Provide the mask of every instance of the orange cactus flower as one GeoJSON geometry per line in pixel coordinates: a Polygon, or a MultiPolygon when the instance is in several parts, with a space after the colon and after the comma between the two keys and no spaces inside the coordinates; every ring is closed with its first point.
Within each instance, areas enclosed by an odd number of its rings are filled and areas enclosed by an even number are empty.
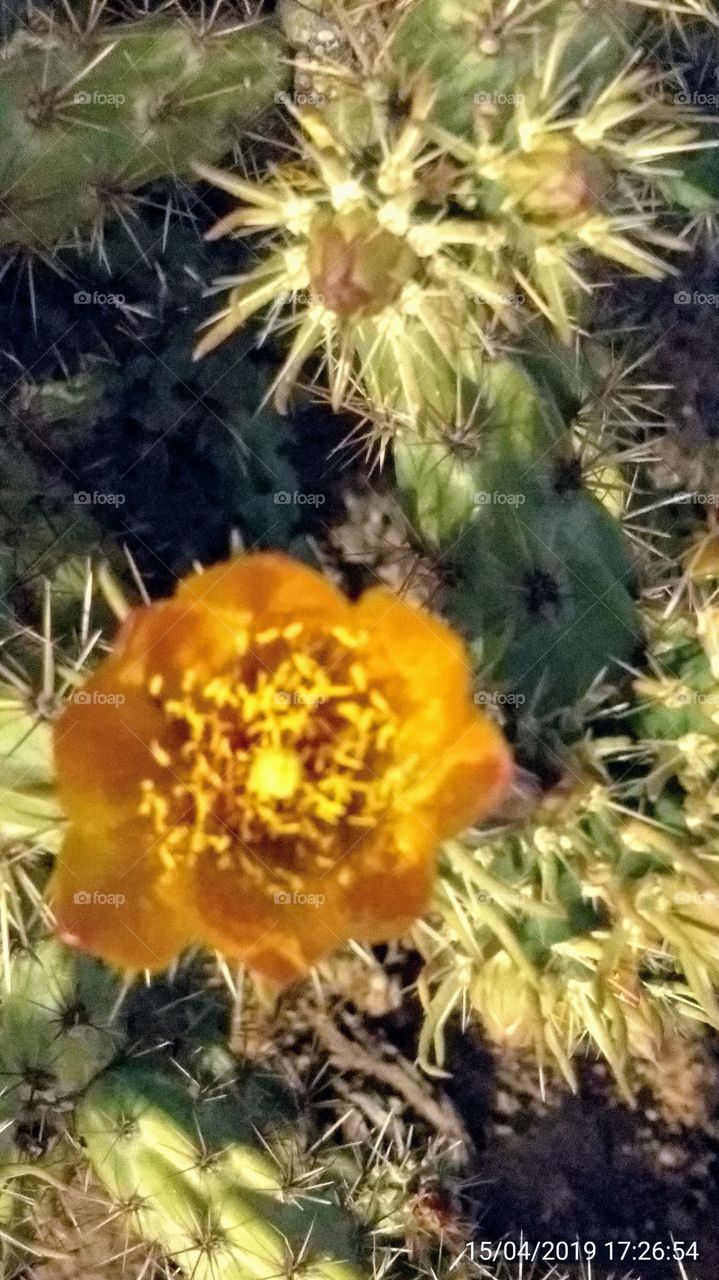
{"type": "Polygon", "coordinates": [[[182,580],[174,598],[136,609],[124,625],[114,650],[67,707],[56,726],[55,751],[60,797],[70,825],[48,891],[62,939],[126,969],[161,969],[186,945],[198,942],[245,961],[249,968],[281,984],[292,980],[349,938],[378,941],[400,934],[426,908],[438,844],[491,810],[506,790],[512,769],[510,753],[498,728],[472,704],[469,664],[461,642],[445,624],[382,589],[372,589],[353,604],[320,574],[277,553],[244,556],[182,580]]]}

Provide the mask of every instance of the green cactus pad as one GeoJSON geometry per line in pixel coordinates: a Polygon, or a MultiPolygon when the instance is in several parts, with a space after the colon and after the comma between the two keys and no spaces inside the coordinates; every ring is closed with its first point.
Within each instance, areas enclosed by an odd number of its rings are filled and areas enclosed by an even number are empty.
{"type": "Polygon", "coordinates": [[[144,1238],[157,1241],[168,1255],[195,1277],[211,1280],[267,1280],[290,1273],[298,1256],[319,1275],[332,1274],[336,1280],[361,1280],[353,1260],[357,1252],[356,1225],[343,1213],[325,1180],[321,1192],[313,1192],[311,1178],[301,1174],[287,1114],[265,1114],[262,1141],[240,1094],[193,1099],[186,1087],[165,1073],[130,1066],[109,1071],[94,1084],[78,1109],[77,1126],[96,1174],[119,1203],[132,1210],[135,1227],[144,1238]]]}
{"type": "Polygon", "coordinates": [[[115,1055],[124,1033],[111,1019],[118,993],[117,980],[100,962],[77,956],[53,939],[45,939],[14,953],[4,975],[8,988],[0,998],[0,1068],[4,1108],[39,1103],[53,1105],[76,1096],[115,1055]]]}
{"type": "Polygon", "coordinates": [[[194,160],[218,159],[232,144],[235,131],[272,103],[288,78],[279,34],[267,24],[211,30],[203,35],[188,24],[158,20],[95,30],[82,36],[56,28],[44,38],[20,30],[6,47],[0,73],[0,243],[42,250],[113,208],[113,200],[160,176],[190,177],[194,160]]]}
{"type": "Polygon", "coordinates": [[[643,640],[631,592],[632,568],[623,548],[621,534],[611,516],[589,495],[579,492],[550,504],[531,494],[520,508],[489,507],[458,543],[450,558],[457,580],[451,593],[450,614],[470,637],[482,637],[481,655],[501,684],[524,696],[531,710],[544,715],[576,704],[602,673],[635,655],[643,640]]]}

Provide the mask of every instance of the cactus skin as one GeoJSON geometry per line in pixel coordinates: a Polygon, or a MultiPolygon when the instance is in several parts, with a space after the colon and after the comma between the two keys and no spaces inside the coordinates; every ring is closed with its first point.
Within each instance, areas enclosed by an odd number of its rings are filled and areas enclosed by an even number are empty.
{"type": "MultiPolygon", "coordinates": [[[[536,65],[532,44],[538,28],[512,22],[511,12],[503,15],[501,6],[490,0],[415,0],[399,24],[393,42],[393,56],[410,73],[425,72],[436,87],[435,118],[446,128],[471,137],[474,123],[476,95],[511,94],[524,84],[536,65]]],[[[560,70],[572,72],[592,50],[596,50],[603,75],[615,74],[627,58],[642,22],[642,9],[623,0],[609,0],[599,8],[588,10],[574,0],[554,0],[541,16],[542,39],[554,28],[563,33],[560,70]]]]}
{"type": "MultiPolygon", "coordinates": [[[[676,157],[708,145],[696,116],[672,100],[670,78],[658,87],[654,68],[633,66],[627,39],[643,20],[640,6],[622,1],[588,18],[584,8],[564,0],[543,5],[540,21],[523,20],[522,6],[421,0],[378,26],[376,75],[369,89],[361,38],[353,26],[353,5],[344,7],[349,47],[358,42],[357,68],[347,67],[334,44],[316,76],[317,89],[294,113],[303,129],[298,164],[281,166],[269,179],[254,184],[204,167],[201,174],[243,201],[209,233],[211,238],[230,233],[273,232],[265,257],[254,270],[218,281],[231,290],[223,308],[207,322],[195,354],[206,355],[262,310],[286,319],[294,337],[277,383],[277,404],[283,407],[302,367],[313,354],[323,350],[334,409],[346,404],[389,424],[397,438],[466,421],[485,356],[538,320],[567,347],[589,315],[587,300],[603,262],[656,279],[675,269],[665,257],[686,250],[686,241],[665,229],[660,215],[673,211],[661,186],[676,157]],[[327,99],[324,90],[332,67],[342,88],[327,99]]],[[[308,37],[294,5],[284,6],[285,28],[301,49],[325,11],[340,24],[342,12],[324,4],[311,6],[308,37]]]]}
{"type": "Polygon", "coordinates": [[[429,545],[436,547],[450,576],[445,609],[471,642],[478,664],[497,686],[513,694],[535,716],[549,716],[578,705],[600,673],[616,674],[616,663],[630,660],[641,643],[641,625],[632,597],[633,575],[619,523],[585,487],[570,428],[549,385],[531,374],[520,360],[485,361],[476,410],[477,428],[453,447],[443,438],[415,443],[403,439],[395,443],[394,454],[398,483],[410,520],[429,545]]]}
{"type": "Polygon", "coordinates": [[[2,689],[0,693],[0,760],[2,764],[2,779],[0,783],[0,808],[2,836],[5,840],[41,838],[47,846],[54,847],[57,836],[57,825],[61,816],[55,793],[51,767],[50,725],[36,716],[18,697],[16,690],[2,689]]]}
{"type": "Polygon", "coordinates": [[[500,687],[514,691],[535,715],[547,715],[575,707],[602,674],[616,677],[617,663],[630,660],[641,646],[641,630],[631,595],[632,571],[616,522],[592,496],[579,491],[546,502],[518,487],[507,492],[527,499],[520,508],[498,507],[479,519],[449,560],[456,576],[449,606],[450,614],[476,642],[477,652],[500,687]]]}
{"type": "Polygon", "coordinates": [[[30,1248],[38,1216],[43,1212],[51,1187],[73,1167],[75,1157],[67,1130],[74,1105],[91,1080],[116,1056],[124,1041],[123,1025],[112,1018],[119,991],[116,977],[97,962],[73,955],[53,939],[40,939],[14,950],[3,968],[4,989],[0,997],[0,1229],[2,1233],[1,1259],[4,1264],[17,1263],[26,1242],[30,1248]]]}
{"type": "Polygon", "coordinates": [[[75,955],[52,939],[44,939],[14,953],[4,975],[8,988],[0,1003],[0,1066],[3,1108],[63,1106],[80,1094],[94,1076],[115,1057],[122,1039],[122,1030],[110,1022],[117,995],[117,979],[101,964],[75,955]]]}
{"type": "Polygon", "coordinates": [[[657,1057],[663,1035],[685,1016],[719,1027],[719,883],[715,863],[719,798],[719,737],[713,716],[719,704],[719,664],[714,653],[717,619],[709,605],[667,619],[654,607],[643,612],[653,675],[634,678],[632,696],[603,733],[598,723],[569,754],[561,781],[547,792],[529,821],[448,848],[436,905],[442,921],[439,947],[417,933],[428,964],[419,986],[428,1013],[421,1053],[442,1063],[442,1028],[449,1012],[464,1000],[498,1042],[535,1048],[540,1060],[554,1059],[573,1084],[572,1058],[585,1038],[608,1060],[625,1096],[632,1097],[631,1056],[657,1057]]]}
{"type": "Polygon", "coordinates": [[[316,1280],[360,1280],[362,1273],[352,1260],[357,1251],[354,1225],[333,1200],[325,1182],[313,1196],[311,1178],[297,1176],[286,1114],[263,1114],[264,1146],[257,1143],[255,1125],[238,1097],[193,1098],[178,1080],[157,1071],[130,1066],[105,1073],[85,1096],[77,1113],[77,1126],[94,1169],[118,1203],[131,1208],[135,1229],[147,1240],[157,1241],[169,1258],[173,1258],[197,1280],[265,1280],[294,1273],[295,1259],[302,1258],[302,1272],[316,1280]],[[275,1141],[273,1156],[272,1122],[286,1129],[275,1141]]]}
{"type": "Polygon", "coordinates": [[[193,160],[219,157],[232,146],[234,131],[272,103],[286,82],[282,39],[270,25],[196,31],[190,24],[159,19],[79,33],[54,27],[41,36],[20,30],[5,47],[0,72],[0,244],[25,247],[45,253],[50,245],[68,238],[74,230],[114,212],[136,188],[162,176],[189,177],[193,160]]]}

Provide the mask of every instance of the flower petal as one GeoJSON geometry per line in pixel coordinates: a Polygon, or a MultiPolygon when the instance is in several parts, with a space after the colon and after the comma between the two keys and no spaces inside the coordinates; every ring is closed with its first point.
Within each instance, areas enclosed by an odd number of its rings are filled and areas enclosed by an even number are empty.
{"type": "Polygon", "coordinates": [[[212,613],[218,620],[228,610],[261,619],[263,628],[289,621],[316,622],[327,630],[333,625],[347,621],[351,607],[343,595],[318,571],[279,553],[258,553],[240,557],[184,579],[180,584],[176,596],[177,602],[190,602],[212,613]]]}
{"type": "Polygon", "coordinates": [[[478,713],[465,721],[456,738],[432,764],[406,798],[408,803],[417,805],[433,828],[439,841],[446,839],[492,813],[498,806],[510,786],[514,772],[512,755],[498,726],[483,714],[478,713]]]}
{"type": "Polygon", "coordinates": [[[348,919],[333,884],[317,880],[307,881],[299,895],[282,892],[273,893],[241,883],[235,873],[220,871],[209,856],[199,864],[194,884],[196,908],[203,921],[201,939],[205,944],[246,963],[250,969],[281,985],[286,984],[304,975],[318,960],[344,943],[352,935],[348,930],[348,919]]]}
{"type": "Polygon", "coordinates": [[[157,673],[163,676],[166,691],[179,691],[183,675],[193,667],[201,678],[216,674],[237,658],[238,620],[223,614],[212,616],[202,609],[195,606],[192,600],[176,598],[138,609],[131,614],[118,639],[112,660],[121,663],[123,675],[127,682],[146,687],[150,678],[157,673]]]}
{"type": "Polygon", "coordinates": [[[483,712],[474,710],[471,699],[472,680],[467,650],[459,637],[443,621],[408,604],[383,589],[374,589],[364,595],[355,610],[370,632],[372,650],[388,669],[393,667],[404,683],[404,723],[398,744],[398,754],[414,752],[420,756],[420,779],[405,798],[407,806],[416,805],[441,841],[493,811],[510,783],[513,769],[511,754],[499,727],[483,712]]]}
{"type": "Polygon", "coordinates": [[[71,700],[54,728],[54,752],[60,799],[66,814],[75,821],[92,823],[98,834],[128,819],[136,810],[140,797],[140,780],[154,776],[156,769],[148,744],[160,734],[163,724],[162,716],[145,695],[125,682],[119,665],[107,663],[93,676],[82,692],[87,701],[71,700]],[[98,697],[113,698],[112,702],[98,701],[98,697]]]}
{"type": "Polygon", "coordinates": [[[147,829],[139,822],[104,833],[72,827],[56,863],[48,892],[59,935],[67,944],[103,957],[107,961],[121,968],[135,970],[164,968],[196,935],[191,909],[192,897],[177,883],[170,906],[169,895],[159,897],[157,871],[146,849],[147,829]]]}
{"type": "Polygon", "coordinates": [[[236,630],[226,620],[219,624],[191,605],[169,601],[135,610],[121,629],[113,653],[68,704],[54,729],[54,748],[61,802],[68,816],[77,821],[89,820],[100,831],[132,818],[140,801],[140,782],[158,776],[158,769],[149,749],[152,741],[162,741],[167,723],[158,702],[151,697],[147,686],[153,674],[162,674],[164,695],[178,691],[184,673],[193,666],[202,676],[221,669],[236,656],[236,630]]]}
{"type": "Polygon", "coordinates": [[[458,711],[465,715],[467,703],[471,696],[471,672],[466,648],[458,636],[440,619],[409,604],[385,589],[376,588],[365,592],[354,608],[355,624],[367,628],[370,635],[370,654],[368,662],[378,675],[392,671],[401,676],[407,701],[414,709],[423,711],[428,732],[455,719],[458,711]]]}
{"type": "Polygon", "coordinates": [[[430,896],[438,844],[434,830],[416,814],[404,814],[378,826],[351,855],[351,878],[343,893],[344,906],[349,922],[350,936],[369,942],[378,942],[402,935],[424,911],[430,896]]]}

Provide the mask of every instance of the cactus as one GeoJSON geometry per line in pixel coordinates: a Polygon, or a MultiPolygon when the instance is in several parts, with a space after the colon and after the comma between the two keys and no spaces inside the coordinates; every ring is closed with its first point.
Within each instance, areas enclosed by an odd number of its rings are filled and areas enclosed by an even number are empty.
{"type": "Polygon", "coordinates": [[[257,1142],[256,1123],[244,1108],[242,1096],[193,1099],[180,1083],[160,1072],[131,1067],[106,1073],[84,1097],[76,1122],[95,1171],[119,1204],[130,1207],[136,1231],[146,1239],[159,1242],[165,1255],[197,1277],[266,1277],[288,1274],[300,1263],[304,1274],[341,1280],[358,1280],[356,1230],[332,1198],[332,1193],[318,1168],[313,1176],[299,1166],[290,1133],[273,1141],[272,1130],[289,1119],[265,1109],[261,1118],[264,1142],[257,1142]]]}
{"type": "Polygon", "coordinates": [[[44,255],[90,223],[99,228],[106,216],[132,211],[136,189],[160,177],[188,178],[193,159],[220,157],[232,146],[235,131],[272,103],[286,82],[281,40],[268,24],[193,27],[191,22],[157,18],[115,26],[98,25],[96,18],[86,29],[49,23],[46,29],[19,29],[5,46],[0,71],[0,111],[3,123],[0,151],[0,244],[30,248],[44,255]]]}
{"type": "MultiPolygon", "coordinates": [[[[516,791],[490,824],[444,844],[429,914],[373,965],[401,963],[402,1038],[417,1030],[420,1063],[428,1078],[455,1070],[446,1030],[474,1018],[497,1046],[532,1051],[576,1086],[581,1052],[606,1057],[625,1100],[637,1091],[636,1059],[659,1056],[663,1037],[690,1020],[719,1028],[719,893],[715,865],[719,788],[719,536],[676,488],[663,488],[655,460],[666,451],[649,351],[653,337],[630,339],[636,316],[622,272],[662,282],[712,225],[719,187],[710,121],[686,101],[715,40],[716,16],[707,3],[451,0],[279,0],[270,18],[236,27],[224,5],[198,20],[148,2],[144,18],[68,22],[49,5],[6,39],[0,66],[0,244],[33,266],[32,326],[8,295],[0,407],[0,758],[0,1231],[5,1269],[25,1265],[44,1212],[84,1187],[121,1223],[139,1267],[211,1280],[310,1273],[310,1280],[355,1280],[388,1272],[402,1252],[418,1274],[471,1275],[461,1256],[468,1230],[446,1189],[462,1177],[462,1158],[426,1135],[435,1104],[413,1072],[414,1101],[361,1055],[341,1062],[321,1037],[338,1004],[358,1010],[346,952],[326,961],[270,1015],[276,993],[196,951],[135,986],[46,938],[45,883],[61,829],[50,760],[51,724],[108,647],[132,600],[165,594],[192,565],[210,565],[240,541],[314,560],[352,594],[378,571],[366,542],[391,544],[380,573],[444,614],[468,642],[476,674],[475,701],[502,723],[518,758],[516,791]],[[253,1000],[268,1017],[269,1059],[291,1075],[294,1092],[228,1048],[244,1040],[253,1000]],[[206,321],[191,365],[204,285],[216,277],[223,309],[206,321]],[[264,137],[237,134],[271,103],[289,108],[264,137]],[[356,515],[357,555],[340,540],[337,511],[356,515]],[[112,286],[123,305],[74,309],[81,303],[112,286]],[[317,1080],[306,1080],[315,1038],[328,1050],[317,1080]],[[351,450],[359,441],[385,468],[369,474],[351,450]],[[169,216],[177,182],[188,185],[184,212],[169,216]],[[334,444],[349,444],[346,468],[329,463],[334,444]],[[194,231],[217,212],[203,246],[194,231]],[[123,501],[84,503],[95,490],[123,501]],[[88,237],[100,258],[74,252],[88,237]],[[220,974],[235,996],[232,1021],[220,974]]],[[[715,501],[712,445],[677,475],[715,501]]]]}
{"type": "Polygon", "coordinates": [[[4,992],[0,998],[0,1220],[4,1274],[16,1274],[9,1265],[32,1255],[37,1219],[45,1212],[52,1212],[53,1191],[75,1162],[68,1126],[75,1103],[90,1081],[115,1057],[123,1040],[122,1028],[113,1021],[118,985],[114,976],[96,961],[76,958],[52,939],[35,939],[26,947],[14,949],[3,969],[4,992]]]}
{"type": "Polygon", "coordinates": [[[655,674],[634,677],[631,701],[620,706],[602,733],[601,721],[569,755],[554,786],[549,789],[528,821],[449,848],[436,904],[441,924],[437,931],[419,931],[418,940],[428,962],[419,986],[428,1010],[421,1053],[443,1063],[443,1027],[451,1010],[462,1002],[476,1012],[491,1035],[500,1042],[535,1048],[541,1060],[551,1056],[573,1082],[572,1057],[587,1037],[609,1061],[625,1095],[632,1097],[631,1057],[655,1056],[664,1033],[686,1015],[719,1026],[719,1008],[715,993],[719,979],[719,886],[714,869],[719,761],[714,710],[719,703],[718,666],[713,649],[716,623],[710,606],[666,620],[650,607],[644,619],[655,674]]]}
{"type": "Polygon", "coordinates": [[[8,987],[1,1006],[3,1100],[5,1105],[19,1101],[28,1106],[61,1106],[84,1090],[89,1081],[115,1056],[121,1035],[112,1025],[112,1015],[117,996],[117,981],[100,963],[76,957],[53,940],[44,939],[33,944],[31,951],[16,950],[4,975],[8,987]]]}
{"type": "Polygon", "coordinates": [[[549,717],[578,708],[591,687],[602,675],[616,679],[621,662],[630,660],[642,643],[642,627],[632,598],[634,571],[617,521],[591,490],[575,437],[560,408],[560,397],[520,360],[485,361],[475,412],[478,426],[462,440],[398,441],[394,451],[397,480],[411,520],[427,543],[436,547],[448,576],[446,609],[473,645],[478,667],[533,716],[549,717]],[[578,629],[586,638],[577,644],[578,629]]]}
{"type": "MultiPolygon", "coordinates": [[[[466,423],[485,352],[540,319],[568,344],[583,316],[582,298],[591,288],[582,263],[593,255],[654,278],[672,269],[664,258],[687,245],[661,225],[655,213],[661,176],[676,157],[707,145],[699,125],[653,68],[632,67],[626,42],[641,21],[639,7],[623,2],[591,20],[571,2],[546,5],[538,27],[494,5],[457,5],[451,0],[422,0],[390,23],[372,93],[362,73],[343,68],[341,93],[294,112],[305,135],[298,147],[311,165],[285,165],[259,184],[203,167],[200,173],[243,201],[209,233],[274,232],[275,245],[255,270],[217,282],[231,289],[226,305],[209,323],[196,352],[204,356],[265,307],[295,334],[276,385],[280,408],[311,354],[324,349],[333,406],[339,408],[356,386],[364,412],[393,420],[396,434],[466,423]],[[445,33],[428,54],[426,32],[445,33]]],[[[288,5],[284,23],[292,36],[294,8],[288,5]]],[[[348,39],[352,38],[352,6],[347,6],[348,39]]]]}

